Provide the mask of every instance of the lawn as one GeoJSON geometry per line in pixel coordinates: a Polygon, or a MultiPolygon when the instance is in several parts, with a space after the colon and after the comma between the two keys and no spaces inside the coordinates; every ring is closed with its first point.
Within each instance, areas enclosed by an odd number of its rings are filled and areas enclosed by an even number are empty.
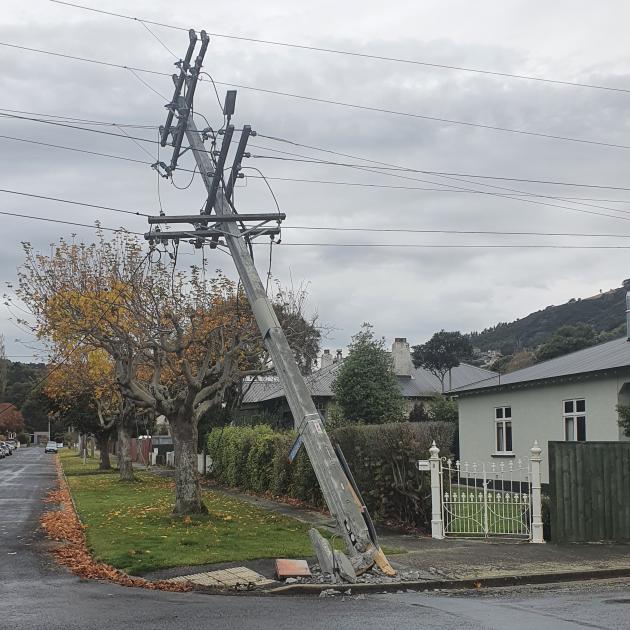
{"type": "Polygon", "coordinates": [[[263,510],[244,502],[210,490],[204,490],[204,500],[209,512],[209,516],[193,518],[176,518],[171,515],[174,487],[172,481],[147,472],[136,471],[137,481],[132,483],[119,482],[117,471],[98,472],[98,461],[89,459],[85,465],[77,454],[63,449],[59,455],[80,517],[86,528],[87,543],[96,560],[108,563],[131,574],[139,574],[170,567],[278,557],[311,557],[312,551],[308,535],[308,525],[287,517],[263,510]]]}
{"type": "MultiPolygon", "coordinates": [[[[496,492],[492,491],[488,493],[489,500],[486,513],[478,489],[470,495],[470,488],[453,485],[455,493],[450,502],[446,504],[447,532],[454,535],[484,535],[484,521],[487,517],[488,533],[521,536],[528,536],[528,527],[525,520],[528,513],[528,505],[512,500],[498,500],[496,492]],[[466,494],[467,498],[462,498],[462,493],[466,494]]],[[[515,496],[510,492],[511,497],[515,496]]]]}

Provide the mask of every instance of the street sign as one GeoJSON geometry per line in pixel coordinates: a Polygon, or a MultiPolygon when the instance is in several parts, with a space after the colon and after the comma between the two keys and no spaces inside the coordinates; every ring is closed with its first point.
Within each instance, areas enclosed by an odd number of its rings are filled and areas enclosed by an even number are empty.
{"type": "Polygon", "coordinates": [[[419,471],[430,471],[430,460],[418,460],[417,463],[417,467],[419,471]]]}
{"type": "Polygon", "coordinates": [[[290,463],[292,463],[293,459],[294,459],[303,443],[302,437],[300,434],[295,441],[290,451],[288,458],[290,463]]]}

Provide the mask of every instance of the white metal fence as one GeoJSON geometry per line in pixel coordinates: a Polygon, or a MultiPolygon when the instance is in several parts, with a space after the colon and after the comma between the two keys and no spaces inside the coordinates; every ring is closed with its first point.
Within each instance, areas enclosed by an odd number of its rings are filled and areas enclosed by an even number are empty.
{"type": "Polygon", "coordinates": [[[432,499],[432,534],[434,538],[455,537],[486,537],[495,536],[520,538],[543,543],[542,528],[540,475],[541,450],[535,442],[529,458],[516,458],[508,462],[493,462],[489,463],[463,462],[439,457],[439,450],[434,442],[430,450],[429,469],[431,473],[432,499]]]}

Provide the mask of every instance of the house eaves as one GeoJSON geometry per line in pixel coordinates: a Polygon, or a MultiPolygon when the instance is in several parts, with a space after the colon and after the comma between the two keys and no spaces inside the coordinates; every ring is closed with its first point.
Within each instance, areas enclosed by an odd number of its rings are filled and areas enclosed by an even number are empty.
{"type": "Polygon", "coordinates": [[[630,342],[624,337],[587,348],[503,375],[499,375],[452,389],[448,392],[453,395],[469,395],[516,388],[532,387],[549,384],[594,378],[617,372],[622,369],[630,367],[630,342]]]}

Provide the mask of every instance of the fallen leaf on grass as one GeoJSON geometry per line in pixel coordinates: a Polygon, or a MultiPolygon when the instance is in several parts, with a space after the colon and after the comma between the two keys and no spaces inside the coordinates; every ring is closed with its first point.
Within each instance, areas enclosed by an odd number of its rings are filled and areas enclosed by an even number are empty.
{"type": "MultiPolygon", "coordinates": [[[[165,581],[148,581],[142,578],[134,578],[108,564],[96,562],[88,551],[85,539],[84,528],[77,517],[68,488],[64,480],[60,463],[56,460],[58,483],[58,488],[49,492],[44,500],[49,503],[58,503],[61,509],[44,513],[41,518],[41,523],[49,538],[62,543],[53,552],[60,564],[66,566],[75,574],[84,578],[106,580],[123,586],[144,588],[152,590],[163,590],[177,592],[183,592],[192,590],[192,585],[188,583],[173,583],[165,581]]],[[[134,555],[133,549],[129,554],[134,555]]],[[[151,553],[148,549],[145,553],[151,553]]]]}

